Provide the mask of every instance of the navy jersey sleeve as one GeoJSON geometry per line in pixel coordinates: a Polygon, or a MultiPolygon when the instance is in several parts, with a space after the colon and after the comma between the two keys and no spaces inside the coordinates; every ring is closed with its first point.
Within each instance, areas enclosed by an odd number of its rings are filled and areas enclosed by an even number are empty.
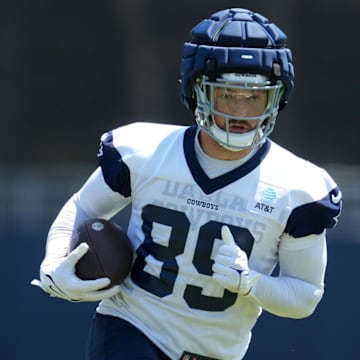
{"type": "Polygon", "coordinates": [[[124,162],[120,153],[115,147],[113,143],[113,132],[111,131],[104,134],[101,138],[100,146],[98,154],[99,164],[102,170],[103,175],[104,179],[107,184],[113,191],[117,192],[126,197],[131,196],[130,170],[126,163],[124,162]]]}
{"type": "Polygon", "coordinates": [[[335,187],[322,199],[296,207],[289,216],[286,227],[284,232],[296,238],[306,236],[312,234],[320,234],[327,228],[331,228],[335,226],[341,213],[342,203],[341,193],[338,187],[335,187]]]}

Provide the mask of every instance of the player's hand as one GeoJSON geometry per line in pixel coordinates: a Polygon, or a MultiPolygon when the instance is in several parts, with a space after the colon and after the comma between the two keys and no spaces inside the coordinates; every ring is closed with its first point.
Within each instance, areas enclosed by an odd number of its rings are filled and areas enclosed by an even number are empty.
{"type": "Polygon", "coordinates": [[[116,286],[107,289],[103,289],[110,284],[110,279],[104,278],[93,280],[81,280],[75,273],[75,266],[79,259],[85,255],[88,250],[88,246],[86,243],[82,243],[66,257],[52,262],[43,262],[40,268],[40,280],[34,279],[31,284],[39,287],[52,296],[75,302],[80,301],[99,301],[103,299],[108,298],[114,295],[118,292],[120,287],[116,286]]]}
{"type": "Polygon", "coordinates": [[[227,226],[223,226],[221,232],[223,243],[219,248],[214,260],[214,263],[212,269],[214,273],[213,278],[221,284],[225,288],[232,292],[238,293],[242,295],[247,295],[250,291],[253,285],[258,279],[260,275],[258,274],[251,279],[249,278],[248,258],[246,254],[235,242],[230,230],[227,226]]]}

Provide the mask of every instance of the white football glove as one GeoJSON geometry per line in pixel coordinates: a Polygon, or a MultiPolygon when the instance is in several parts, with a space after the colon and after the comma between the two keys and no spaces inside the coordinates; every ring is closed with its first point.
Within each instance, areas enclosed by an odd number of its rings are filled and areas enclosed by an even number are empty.
{"type": "Polygon", "coordinates": [[[82,243],[68,255],[68,256],[52,262],[47,262],[46,259],[40,267],[40,280],[36,279],[32,280],[31,284],[39,287],[44,291],[50,294],[50,296],[56,297],[75,302],[82,301],[96,302],[114,295],[119,291],[120,286],[114,286],[108,289],[102,289],[110,284],[110,278],[104,278],[93,280],[81,280],[75,273],[75,266],[79,259],[85,255],[89,248],[86,243],[82,243]]]}
{"type": "Polygon", "coordinates": [[[225,288],[232,292],[238,293],[242,295],[248,295],[252,287],[261,275],[251,271],[255,275],[250,279],[249,275],[248,258],[246,254],[236,243],[228,226],[223,226],[221,230],[222,239],[224,243],[219,248],[214,260],[214,263],[212,269],[214,273],[213,278],[225,288]]]}

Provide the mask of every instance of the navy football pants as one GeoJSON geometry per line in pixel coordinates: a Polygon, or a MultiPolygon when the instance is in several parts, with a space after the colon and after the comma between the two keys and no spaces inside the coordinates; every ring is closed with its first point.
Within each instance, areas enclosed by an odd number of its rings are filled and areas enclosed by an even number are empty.
{"type": "Polygon", "coordinates": [[[119,318],[99,314],[95,314],[90,330],[88,340],[86,352],[86,360],[123,360],[127,359],[132,360],[171,360],[167,356],[154,345],[142,332],[126,321],[119,318]]]}

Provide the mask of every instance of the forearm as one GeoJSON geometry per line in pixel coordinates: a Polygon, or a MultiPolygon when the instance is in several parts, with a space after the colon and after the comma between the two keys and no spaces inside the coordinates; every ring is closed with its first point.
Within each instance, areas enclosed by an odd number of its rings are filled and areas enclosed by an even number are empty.
{"type": "Polygon", "coordinates": [[[48,235],[46,251],[46,256],[53,259],[65,257],[67,255],[72,234],[79,224],[88,218],[92,217],[110,218],[129,203],[130,199],[123,197],[117,193],[113,192],[105,183],[102,176],[101,170],[98,168],[89,178],[79,191],[68,200],[59,213],[50,228],[48,235]]]}
{"type": "Polygon", "coordinates": [[[54,221],[49,230],[46,247],[46,252],[45,261],[51,261],[65,257],[69,251],[70,240],[74,229],[79,224],[87,218],[87,215],[77,206],[74,194],[65,204],[54,221]]]}
{"type": "Polygon", "coordinates": [[[288,277],[276,277],[261,275],[251,291],[247,296],[250,299],[255,302],[265,310],[277,316],[292,318],[303,318],[311,315],[322,297],[323,293],[323,289],[305,281],[288,277]]]}
{"type": "Polygon", "coordinates": [[[278,277],[266,275],[261,275],[248,296],[265,310],[273,314],[280,316],[294,318],[301,318],[306,317],[312,314],[322,297],[324,290],[324,281],[327,258],[325,231],[322,235],[310,235],[306,237],[296,239],[286,235],[282,237],[279,249],[279,263],[280,271],[278,277]]]}

